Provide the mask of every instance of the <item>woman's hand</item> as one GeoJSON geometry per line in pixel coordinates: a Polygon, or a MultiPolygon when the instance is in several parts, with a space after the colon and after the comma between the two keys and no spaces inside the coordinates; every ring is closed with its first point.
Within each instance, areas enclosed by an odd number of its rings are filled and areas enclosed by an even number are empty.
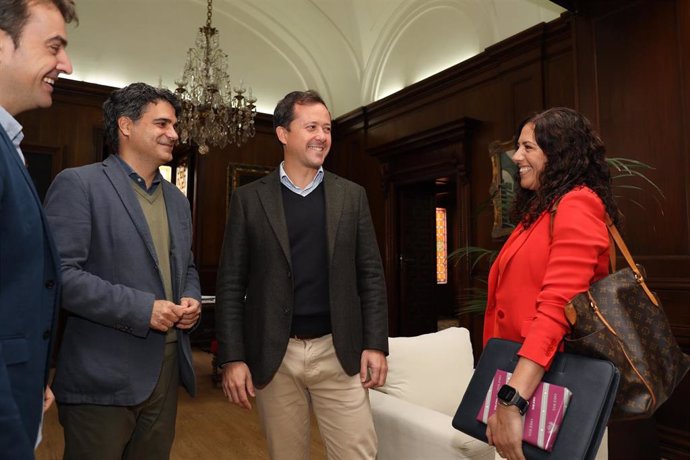
{"type": "Polygon", "coordinates": [[[486,434],[490,445],[494,445],[500,457],[512,460],[525,460],[522,448],[523,420],[517,407],[513,406],[505,406],[498,404],[496,411],[488,420],[487,429],[486,434]]]}
{"type": "MultiPolygon", "coordinates": [[[[512,460],[524,460],[525,456],[522,450],[523,419],[516,406],[505,406],[497,403],[496,413],[488,419],[486,434],[490,445],[494,445],[500,457],[512,460]]],[[[508,383],[525,399],[529,400],[545,373],[545,369],[535,362],[521,356],[508,383]]]]}

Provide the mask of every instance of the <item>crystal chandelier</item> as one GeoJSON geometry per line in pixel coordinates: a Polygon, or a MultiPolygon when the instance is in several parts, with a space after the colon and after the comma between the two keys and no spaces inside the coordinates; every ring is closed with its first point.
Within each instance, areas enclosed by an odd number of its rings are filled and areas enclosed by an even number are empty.
{"type": "Polygon", "coordinates": [[[246,90],[241,81],[239,87],[232,88],[227,71],[227,55],[219,47],[218,30],[211,26],[212,16],[212,0],[208,0],[206,27],[200,27],[194,47],[188,50],[186,62],[182,77],[174,83],[178,86],[175,92],[182,105],[182,109],[178,122],[178,129],[182,143],[196,142],[200,154],[207,154],[211,145],[223,148],[230,142],[239,146],[255,135],[254,118],[256,114],[256,99],[252,95],[251,87],[245,97],[246,90]]]}

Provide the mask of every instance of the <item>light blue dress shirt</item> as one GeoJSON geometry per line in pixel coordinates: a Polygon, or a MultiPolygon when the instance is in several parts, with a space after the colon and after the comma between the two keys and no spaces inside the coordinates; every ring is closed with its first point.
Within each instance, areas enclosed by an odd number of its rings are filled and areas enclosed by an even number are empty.
{"type": "Polygon", "coordinates": [[[301,196],[305,197],[315,190],[318,185],[323,181],[324,173],[323,167],[320,167],[317,173],[312,181],[308,185],[303,188],[296,186],[290,179],[286,173],[284,169],[284,161],[280,163],[279,170],[281,183],[287,187],[291,191],[301,196]]]}

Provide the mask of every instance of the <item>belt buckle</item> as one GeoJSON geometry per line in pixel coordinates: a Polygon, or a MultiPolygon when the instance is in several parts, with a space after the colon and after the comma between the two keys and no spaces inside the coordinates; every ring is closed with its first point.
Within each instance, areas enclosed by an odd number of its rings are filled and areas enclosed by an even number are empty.
{"type": "Polygon", "coordinates": [[[311,340],[319,338],[321,336],[312,336],[306,335],[294,334],[290,336],[290,338],[298,340],[303,341],[311,340]]]}

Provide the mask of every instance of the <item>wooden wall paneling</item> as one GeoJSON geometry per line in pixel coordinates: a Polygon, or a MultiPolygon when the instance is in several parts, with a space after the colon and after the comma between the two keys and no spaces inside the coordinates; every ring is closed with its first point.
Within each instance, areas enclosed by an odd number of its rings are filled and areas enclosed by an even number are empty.
{"type": "MultiPolygon", "coordinates": [[[[678,34],[678,43],[676,44],[680,66],[680,81],[684,83],[681,85],[679,97],[682,107],[682,113],[681,123],[682,133],[681,137],[683,142],[682,149],[683,154],[677,171],[683,176],[683,182],[685,185],[684,193],[686,206],[685,213],[685,225],[690,229],[690,46],[687,45],[690,43],[690,2],[684,1],[676,1],[676,19],[678,34]]],[[[688,247],[690,247],[690,231],[686,235],[688,247]]],[[[690,273],[690,267],[683,273],[690,273]]],[[[690,305],[689,301],[686,305],[690,305]]]]}
{"type": "MultiPolygon", "coordinates": [[[[682,106],[682,114],[681,125],[682,129],[683,151],[680,170],[684,178],[683,182],[685,187],[684,191],[686,207],[685,212],[685,223],[690,229],[690,137],[690,60],[690,47],[686,45],[690,42],[690,2],[684,1],[675,1],[678,33],[678,53],[680,64],[680,81],[684,83],[680,89],[680,99],[682,106]]],[[[662,453],[669,459],[686,457],[690,456],[690,421],[688,417],[688,400],[690,400],[690,377],[686,376],[680,387],[658,414],[657,418],[662,421],[659,428],[659,433],[661,440],[662,453]]],[[[676,327],[676,333],[686,353],[690,353],[690,280],[674,293],[680,297],[671,304],[678,306],[682,318],[670,320],[676,327]]],[[[681,273],[690,274],[690,263],[686,263],[685,267],[681,273]]],[[[690,248],[690,231],[686,236],[690,248]]]]}
{"type": "Polygon", "coordinates": [[[582,15],[576,15],[572,17],[573,69],[574,76],[573,85],[575,101],[574,108],[587,116],[592,124],[598,128],[599,124],[598,111],[598,100],[596,96],[596,51],[592,20],[582,15]]]}
{"type": "MultiPolygon", "coordinates": [[[[624,156],[641,160],[656,167],[647,174],[662,187],[666,198],[661,201],[661,211],[649,191],[623,191],[619,203],[627,219],[625,234],[638,261],[646,266],[651,287],[658,290],[672,323],[687,328],[690,324],[687,317],[676,313],[687,308],[688,304],[676,304],[676,295],[666,295],[666,286],[690,284],[690,249],[688,217],[688,168],[679,174],[678,163],[687,165],[688,143],[686,138],[688,114],[680,94],[687,93],[688,84],[683,78],[684,68],[682,58],[686,44],[682,42],[682,27],[689,20],[679,21],[678,10],[683,2],[665,1],[661,2],[636,2],[594,20],[595,42],[597,50],[597,92],[601,133],[611,156],[624,156]]],[[[681,337],[681,342],[688,342],[688,337],[681,337]]]]}
{"type": "Polygon", "coordinates": [[[194,215],[195,226],[194,245],[195,258],[201,281],[203,294],[214,295],[215,290],[217,270],[227,216],[228,166],[229,162],[270,167],[277,167],[283,158],[282,147],[275,136],[272,124],[272,115],[258,114],[255,120],[256,136],[240,147],[229,145],[222,149],[214,148],[206,155],[195,154],[196,162],[196,177],[194,215]]]}
{"type": "Polygon", "coordinates": [[[567,51],[561,53],[550,58],[546,58],[543,63],[543,78],[544,90],[543,99],[545,108],[556,107],[567,107],[576,108],[576,102],[573,85],[574,78],[573,59],[572,47],[568,47],[567,51]]]}
{"type": "Polygon", "coordinates": [[[193,155],[196,168],[194,199],[194,242],[193,251],[200,278],[202,293],[206,295],[215,295],[215,285],[217,269],[225,225],[226,209],[226,192],[227,180],[226,175],[228,159],[227,151],[234,148],[227,148],[221,151],[211,146],[210,152],[203,156],[197,153],[193,155]]]}
{"type": "Polygon", "coordinates": [[[684,189],[683,175],[677,173],[677,166],[683,155],[682,105],[679,96],[681,83],[678,56],[679,48],[674,1],[637,3],[636,5],[595,20],[595,29],[597,48],[597,80],[599,104],[600,132],[611,156],[624,156],[645,161],[656,168],[647,175],[664,189],[667,198],[662,202],[664,214],[660,214],[658,207],[649,190],[624,192],[629,199],[618,200],[622,209],[633,224],[626,228],[627,237],[641,244],[637,254],[688,254],[688,226],[686,221],[677,219],[686,213],[687,205],[685,194],[678,192],[684,189]],[[663,228],[667,238],[657,238],[657,232],[663,228]],[[635,205],[630,200],[640,203],[645,209],[635,205]]]}
{"type": "MultiPolygon", "coordinates": [[[[681,345],[688,352],[690,324],[690,216],[690,191],[688,138],[688,78],[690,9],[685,1],[666,0],[662,1],[640,0],[630,2],[609,0],[602,2],[584,1],[583,15],[574,19],[577,100],[581,109],[597,126],[611,156],[624,156],[652,164],[657,169],[647,174],[662,187],[667,199],[662,200],[663,214],[649,191],[619,190],[619,205],[626,216],[625,237],[637,261],[646,267],[651,288],[657,291],[681,345]]],[[[663,455],[669,458],[690,458],[690,426],[687,415],[687,402],[690,397],[688,378],[655,416],[661,447],[653,456],[663,455]]],[[[636,455],[640,458],[649,458],[646,449],[653,443],[642,434],[633,436],[631,424],[622,428],[612,425],[610,451],[613,457],[636,455]]]]}
{"type": "Polygon", "coordinates": [[[360,107],[334,120],[332,151],[327,158],[324,167],[337,174],[363,186],[366,190],[369,204],[378,244],[382,257],[386,250],[386,221],[383,213],[385,188],[380,163],[365,153],[366,135],[368,124],[367,107],[360,107]]]}
{"type": "Polygon", "coordinates": [[[675,459],[686,459],[690,457],[690,438],[687,433],[690,433],[690,417],[688,417],[688,396],[690,393],[690,376],[686,375],[677,390],[659,410],[654,418],[658,421],[657,428],[660,441],[660,452],[663,457],[670,460],[675,459]]]}
{"type": "Polygon", "coordinates": [[[49,186],[54,178],[62,169],[62,149],[57,147],[48,147],[30,144],[23,142],[21,146],[27,169],[33,181],[40,200],[43,201],[49,186]]]}
{"type": "Polygon", "coordinates": [[[542,69],[540,63],[535,65],[521,69],[520,75],[511,74],[509,79],[506,83],[507,88],[510,93],[510,97],[513,119],[513,126],[517,126],[521,121],[544,106],[542,94],[543,82],[541,78],[542,74],[542,69]]]}
{"type": "MultiPolygon", "coordinates": [[[[379,144],[383,144],[411,134],[433,128],[441,120],[449,120],[464,116],[480,119],[495,120],[481,116],[473,110],[492,113],[496,108],[486,106],[487,84],[489,93],[500,76],[523,68],[531,63],[539,66],[542,60],[569,53],[571,35],[569,17],[546,24],[540,24],[486,49],[483,53],[367,106],[368,125],[367,130],[367,148],[374,148],[379,144]],[[469,108],[462,103],[465,96],[474,90],[485,97],[478,106],[469,108]]],[[[533,105],[540,109],[543,104],[539,95],[533,105]]],[[[541,95],[541,88],[536,92],[541,95]]],[[[502,100],[503,105],[509,101],[502,100]]]]}
{"type": "Polygon", "coordinates": [[[398,271],[397,284],[399,296],[399,316],[394,328],[399,336],[413,336],[437,331],[438,300],[435,296],[436,286],[436,268],[435,257],[436,251],[435,218],[435,185],[433,180],[395,186],[398,204],[395,210],[398,242],[398,271]]]}
{"type": "MultiPolygon", "coordinates": [[[[566,17],[551,23],[537,26],[490,48],[480,55],[397,93],[367,106],[366,146],[371,149],[380,144],[396,140],[424,129],[430,129],[448,120],[464,116],[487,121],[475,135],[477,142],[472,143],[471,168],[475,173],[470,185],[475,197],[485,198],[489,185],[490,169],[485,153],[491,140],[510,138],[518,121],[529,113],[543,108],[543,94],[558,100],[566,100],[568,91],[573,99],[573,77],[559,67],[571,68],[571,41],[570,18],[566,17]],[[532,80],[532,86],[527,88],[527,96],[521,98],[520,109],[514,111],[510,86],[520,75],[532,80]],[[551,74],[563,77],[543,91],[541,61],[546,61],[551,74]],[[525,67],[531,67],[532,71],[525,71],[525,67]]],[[[478,224],[490,226],[490,222],[480,216],[478,224]]]]}
{"type": "MultiPolygon", "coordinates": [[[[424,305],[403,305],[403,302],[412,298],[401,293],[407,292],[403,285],[409,264],[415,264],[414,260],[404,260],[407,256],[403,251],[409,235],[401,235],[401,222],[406,214],[399,208],[411,199],[406,194],[410,186],[420,186],[431,183],[439,177],[451,177],[455,181],[458,196],[456,199],[461,231],[466,232],[469,227],[469,214],[470,204],[468,200],[467,159],[470,138],[478,123],[473,119],[463,118],[442,125],[434,129],[409,136],[388,144],[380,145],[368,151],[370,155],[380,161],[386,186],[385,199],[385,215],[386,245],[383,257],[388,283],[389,307],[389,323],[392,335],[413,334],[424,332],[413,328],[406,320],[415,317],[421,309],[432,313],[434,298],[414,299],[424,305]]],[[[430,284],[435,282],[433,271],[429,271],[430,284]]],[[[437,317],[431,317],[434,325],[437,317]]],[[[433,199],[433,192],[429,192],[429,196],[433,199]]],[[[469,238],[461,237],[464,242],[469,238]]]]}
{"type": "Polygon", "coordinates": [[[94,152],[94,146],[93,127],[103,127],[102,112],[102,104],[114,88],[81,82],[60,79],[56,82],[53,98],[53,105],[48,109],[39,109],[26,112],[17,116],[18,121],[23,125],[25,137],[24,144],[60,149],[62,153],[62,163],[60,169],[87,164],[97,161],[94,152]]]}
{"type": "Polygon", "coordinates": [[[334,120],[332,147],[324,165],[325,168],[362,186],[366,189],[369,203],[380,249],[383,250],[384,238],[384,221],[381,214],[373,211],[383,207],[383,185],[379,162],[364,154],[366,141],[367,113],[366,108],[362,107],[334,120]]]}
{"type": "MultiPolygon", "coordinates": [[[[480,216],[474,212],[487,198],[491,174],[488,156],[488,144],[495,139],[509,139],[512,135],[517,121],[529,113],[543,108],[547,96],[554,100],[574,100],[572,68],[571,30],[569,16],[557,21],[537,26],[487,50],[478,56],[386,98],[338,118],[335,125],[337,152],[341,155],[343,142],[348,143],[347,154],[352,156],[354,166],[347,166],[342,162],[334,162],[335,171],[367,187],[373,217],[386,266],[386,275],[390,285],[393,281],[397,263],[394,256],[396,247],[390,236],[395,230],[392,212],[396,198],[390,195],[391,187],[366,160],[371,160],[367,152],[422,132],[437,129],[449,120],[467,117],[486,121],[473,134],[473,141],[467,156],[468,183],[458,190],[465,195],[467,222],[462,229],[466,244],[478,244],[488,247],[495,244],[490,238],[491,221],[490,212],[480,216]],[[364,133],[364,151],[355,151],[358,147],[349,138],[358,130],[364,133]],[[547,67],[551,79],[548,85],[543,82],[547,67]],[[513,91],[513,84],[524,80],[523,87],[513,91]],[[348,171],[337,169],[344,166],[348,171]],[[387,199],[390,205],[383,206],[387,199]]],[[[481,316],[463,319],[463,324],[469,326],[478,351],[481,351],[481,316]]],[[[390,288],[391,314],[394,318],[397,299],[396,289],[390,288]]],[[[390,176],[390,172],[383,164],[380,175],[390,176]]]]}

